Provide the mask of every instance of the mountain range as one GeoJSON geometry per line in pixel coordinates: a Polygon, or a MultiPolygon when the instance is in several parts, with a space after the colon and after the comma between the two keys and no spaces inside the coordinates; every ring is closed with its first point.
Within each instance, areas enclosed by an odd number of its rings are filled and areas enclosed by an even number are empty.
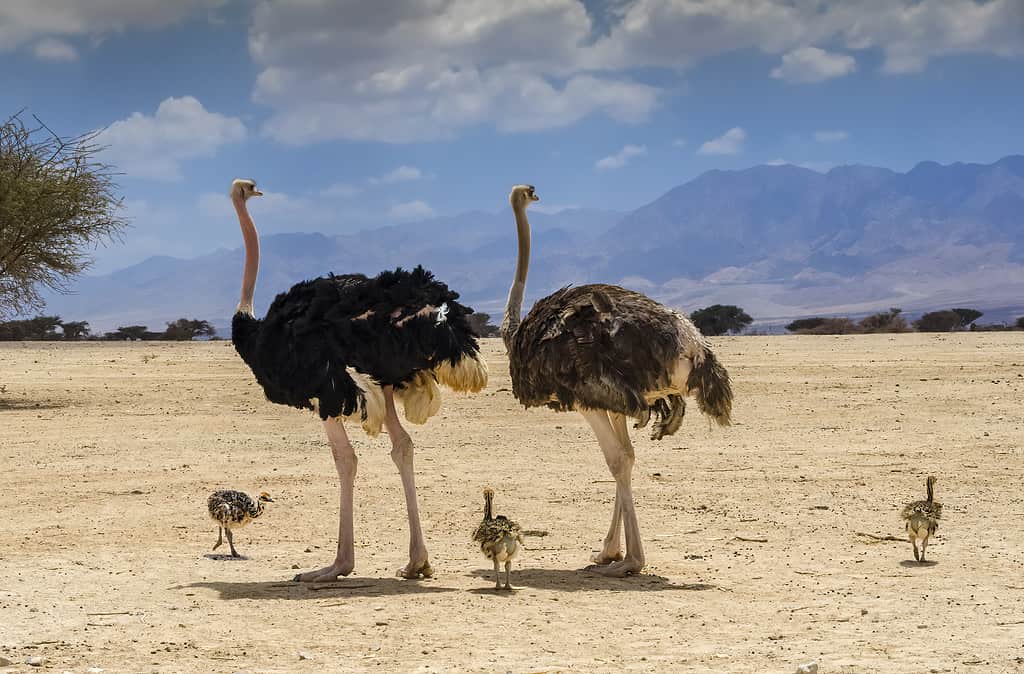
{"type": "MultiPolygon", "coordinates": [[[[743,170],[709,171],[629,213],[575,208],[552,214],[530,212],[534,235],[526,304],[568,283],[611,282],[633,288],[686,311],[715,303],[738,304],[766,329],[800,316],[835,314],[857,316],[899,305],[909,314],[953,306],[970,306],[986,311],[985,323],[1024,314],[1024,156],[1009,156],[991,164],[921,162],[905,174],[871,166],[840,166],[823,173],[792,165],[763,165],[743,170]]],[[[500,316],[515,262],[515,228],[510,211],[471,212],[338,236],[315,233],[282,234],[264,237],[256,302],[259,314],[277,293],[302,279],[331,272],[375,273],[381,269],[422,264],[461,293],[462,299],[479,310],[500,316]]],[[[237,300],[243,255],[239,248],[218,250],[192,260],[157,256],[107,275],[79,279],[72,296],[50,295],[46,312],[72,320],[88,320],[95,331],[136,323],[162,329],[164,322],[184,316],[209,320],[225,335],[237,300]]]]}

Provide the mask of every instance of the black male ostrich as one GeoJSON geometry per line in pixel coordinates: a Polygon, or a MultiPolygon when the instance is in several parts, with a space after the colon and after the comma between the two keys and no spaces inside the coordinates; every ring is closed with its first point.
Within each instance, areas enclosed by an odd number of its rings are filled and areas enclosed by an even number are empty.
{"type": "Polygon", "coordinates": [[[646,425],[654,413],[653,440],[677,432],[685,411],[685,394],[694,393],[699,409],[724,426],[730,423],[732,393],[728,373],[717,361],[702,333],[684,316],[638,293],[613,285],[599,284],[565,288],[537,301],[520,325],[520,315],[530,255],[530,227],[526,215],[527,206],[538,199],[533,186],[517,185],[509,195],[517,226],[519,251],[515,277],[509,296],[501,332],[509,354],[513,393],[526,407],[547,406],[560,411],[579,410],[593,429],[616,483],[616,497],[611,526],[592,570],[612,577],[639,572],[645,564],[631,488],[631,473],[635,457],[626,426],[626,417],[637,418],[637,428],[646,425]],[[620,546],[620,527],[625,524],[626,553],[623,559],[620,546]]]}
{"type": "Polygon", "coordinates": [[[410,531],[409,562],[398,574],[406,578],[432,575],[419,518],[413,471],[413,443],[398,419],[394,398],[402,399],[407,420],[422,424],[441,407],[436,380],[457,391],[478,391],[486,385],[487,369],[467,317],[473,310],[456,302],[458,295],[423,269],[387,271],[372,279],[359,274],[333,275],[302,282],[276,297],[262,320],[253,316],[253,298],[259,258],[259,240],[245,201],[261,194],[252,180],[235,180],[230,191],[245,242],[245,263],[240,301],[232,322],[232,342],[272,402],[316,411],[324,423],[341,483],[339,537],[336,559],[330,566],[294,576],[297,581],[329,581],[350,573],[354,569],[353,488],[357,459],[344,427],[344,418],[358,419],[369,435],[376,435],[384,424],[393,444],[391,455],[400,472],[406,500],[410,531]]]}

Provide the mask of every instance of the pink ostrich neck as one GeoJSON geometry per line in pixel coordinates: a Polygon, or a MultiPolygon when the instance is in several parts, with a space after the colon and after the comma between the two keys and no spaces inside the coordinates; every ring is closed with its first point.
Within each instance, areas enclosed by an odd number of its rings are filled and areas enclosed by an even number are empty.
{"type": "Polygon", "coordinates": [[[238,196],[233,196],[233,202],[237,213],[245,247],[245,259],[240,298],[236,313],[242,313],[254,316],[253,299],[259,264],[259,238],[253,221],[248,212],[245,200],[238,196]]]}

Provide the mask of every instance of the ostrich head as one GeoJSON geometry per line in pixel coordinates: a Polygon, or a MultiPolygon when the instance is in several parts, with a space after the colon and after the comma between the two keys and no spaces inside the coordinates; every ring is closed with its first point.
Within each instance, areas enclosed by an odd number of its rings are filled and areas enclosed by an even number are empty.
{"type": "Polygon", "coordinates": [[[534,186],[530,185],[517,185],[512,188],[509,198],[510,203],[513,208],[520,206],[526,207],[532,202],[539,201],[539,196],[536,195],[534,186]]]}
{"type": "Polygon", "coordinates": [[[494,491],[488,487],[483,490],[485,505],[484,519],[489,520],[493,519],[492,514],[492,506],[494,491]]]}
{"type": "Polygon", "coordinates": [[[257,189],[255,181],[248,179],[237,179],[232,182],[231,189],[231,193],[232,197],[239,197],[244,201],[254,196],[261,196],[264,194],[257,189]]]}
{"type": "Polygon", "coordinates": [[[270,494],[264,491],[260,493],[258,499],[262,502],[273,502],[273,498],[271,498],[270,494]]]}

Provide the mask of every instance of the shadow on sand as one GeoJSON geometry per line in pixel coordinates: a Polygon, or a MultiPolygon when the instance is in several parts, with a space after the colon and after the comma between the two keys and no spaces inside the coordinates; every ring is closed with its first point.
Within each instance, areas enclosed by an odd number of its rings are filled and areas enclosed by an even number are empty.
{"type": "MultiPolygon", "coordinates": [[[[702,583],[692,583],[676,584],[661,576],[642,574],[621,578],[609,578],[584,570],[544,569],[526,568],[518,570],[513,569],[511,577],[512,587],[520,589],[526,588],[572,592],[581,591],[622,591],[626,592],[647,591],[702,591],[720,589],[717,585],[702,583]]],[[[479,569],[468,574],[489,582],[489,587],[473,590],[473,592],[497,593],[493,586],[494,580],[493,570],[479,569]]],[[[502,583],[505,575],[502,571],[502,583]]]]}
{"type": "Polygon", "coordinates": [[[68,403],[49,400],[47,401],[39,401],[5,398],[0,395],[0,411],[13,411],[24,410],[35,411],[59,409],[68,407],[68,403]]]}
{"type": "Polygon", "coordinates": [[[220,581],[198,582],[169,588],[180,590],[200,588],[216,590],[221,600],[254,599],[273,599],[302,600],[356,597],[391,596],[397,595],[450,592],[455,589],[434,585],[432,581],[420,581],[395,578],[368,578],[352,577],[329,583],[303,583],[291,581],[249,582],[228,582],[220,581]]]}
{"type": "Polygon", "coordinates": [[[912,568],[929,567],[934,566],[938,564],[938,562],[930,560],[927,560],[923,562],[920,562],[912,560],[904,560],[900,562],[900,566],[906,568],[912,568]]]}
{"type": "Polygon", "coordinates": [[[249,557],[244,555],[232,556],[228,553],[224,554],[208,553],[204,555],[204,557],[211,560],[218,561],[225,561],[234,562],[249,561],[249,557]]]}

